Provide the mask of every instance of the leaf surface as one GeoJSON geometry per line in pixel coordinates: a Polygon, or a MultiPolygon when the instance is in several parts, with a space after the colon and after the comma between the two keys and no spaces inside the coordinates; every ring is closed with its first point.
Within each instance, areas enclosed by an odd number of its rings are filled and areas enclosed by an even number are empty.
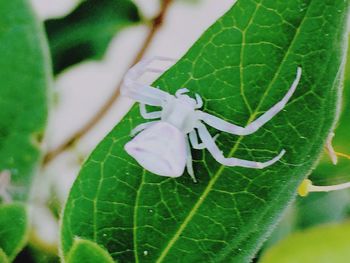
{"type": "MultiPolygon", "coordinates": [[[[99,145],[85,164],[71,191],[64,213],[62,233],[62,245],[64,254],[68,252],[76,235],[105,246],[114,259],[124,262],[249,262],[277,221],[289,202],[293,200],[297,186],[310,171],[318,159],[335,119],[343,67],[348,1],[301,0],[297,1],[239,0],[230,10],[205,32],[184,57],[157,81],[154,85],[174,94],[177,89],[184,87],[201,95],[204,101],[204,111],[241,126],[247,125],[280,100],[288,90],[295,77],[297,67],[301,66],[303,70],[302,79],[295,94],[285,109],[254,134],[243,137],[220,133],[217,143],[226,156],[258,161],[265,161],[277,155],[283,148],[288,152],[279,163],[261,170],[222,166],[216,162],[206,150],[200,151],[193,150],[194,168],[199,182],[195,185],[187,174],[177,179],[160,177],[143,170],[122,148],[130,139],[130,131],[144,121],[135,106],[125,118],[99,145]]],[[[211,135],[218,132],[210,128],[211,135]]]]}
{"type": "Polygon", "coordinates": [[[66,68],[77,63],[90,59],[101,59],[103,56],[111,40],[118,32],[126,27],[139,22],[140,18],[136,6],[129,0],[88,0],[82,2],[73,12],[65,17],[46,21],[46,29],[48,36],[51,50],[55,74],[59,73],[66,68]]]}

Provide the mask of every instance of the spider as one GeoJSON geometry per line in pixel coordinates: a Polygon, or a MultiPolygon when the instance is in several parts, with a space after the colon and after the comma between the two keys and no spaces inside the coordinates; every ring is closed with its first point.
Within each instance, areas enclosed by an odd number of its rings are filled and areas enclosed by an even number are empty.
{"type": "Polygon", "coordinates": [[[154,57],[154,58],[142,60],[134,66],[126,73],[120,93],[140,103],[140,114],[145,119],[159,119],[141,124],[132,130],[131,134],[134,138],[124,146],[125,151],[138,162],[145,169],[157,175],[169,177],[178,177],[182,175],[186,166],[189,175],[196,182],[192,164],[191,145],[195,149],[207,149],[216,161],[226,166],[236,166],[257,169],[262,169],[275,163],[287,152],[283,149],[278,155],[266,162],[259,162],[240,159],[232,157],[226,158],[215,142],[216,136],[212,137],[204,123],[218,130],[232,134],[244,136],[255,132],[283,109],[293,94],[301,78],[302,69],[298,66],[296,77],[289,90],[281,100],[257,119],[245,127],[241,127],[199,110],[203,106],[203,102],[199,94],[195,94],[195,98],[189,97],[187,88],[181,88],[173,95],[154,87],[140,83],[136,80],[147,72],[160,73],[164,71],[153,68],[146,68],[154,61],[174,62],[174,60],[162,57],[154,57]],[[147,112],[146,105],[161,107],[161,111],[147,112]]]}

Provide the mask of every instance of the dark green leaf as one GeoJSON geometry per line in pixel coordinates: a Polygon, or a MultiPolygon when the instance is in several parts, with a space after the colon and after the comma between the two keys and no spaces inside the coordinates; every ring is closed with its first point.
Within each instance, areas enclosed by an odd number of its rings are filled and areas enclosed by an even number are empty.
{"type": "Polygon", "coordinates": [[[95,243],[87,240],[77,239],[76,239],[72,248],[69,254],[67,262],[70,263],[105,263],[113,263],[115,262],[107,252],[95,243]]]}
{"type": "Polygon", "coordinates": [[[28,224],[27,213],[26,209],[24,205],[18,204],[12,204],[8,205],[4,205],[0,206],[0,248],[7,256],[10,262],[17,254],[24,247],[28,237],[28,224]]]}
{"type": "Polygon", "coordinates": [[[88,0],[83,2],[70,14],[63,18],[46,21],[46,28],[49,40],[53,61],[55,74],[59,73],[66,68],[70,66],[88,59],[101,59],[108,45],[112,39],[119,31],[127,26],[137,23],[140,19],[136,6],[129,0],[88,0]]]}
{"type": "Polygon", "coordinates": [[[64,212],[62,235],[63,253],[68,253],[75,236],[91,239],[107,248],[111,255],[122,262],[249,262],[288,204],[295,195],[296,188],[316,163],[335,119],[339,85],[343,70],[342,65],[348,7],[349,2],[341,0],[308,0],[290,1],[262,0],[257,2],[249,0],[240,0],[203,35],[182,59],[154,84],[174,94],[177,89],[185,87],[201,95],[205,102],[203,110],[243,127],[269,108],[282,98],[295,77],[297,66],[303,67],[303,76],[295,94],[284,110],[252,136],[240,137],[222,133],[217,141],[226,156],[262,161],[272,158],[283,148],[288,151],[280,162],[263,170],[257,170],[220,166],[207,151],[193,151],[195,172],[200,183],[194,184],[187,174],[177,179],[163,178],[144,171],[122,148],[131,139],[129,135],[132,128],[145,121],[140,117],[136,106],[126,117],[100,144],[86,163],[73,187],[64,212]]]}

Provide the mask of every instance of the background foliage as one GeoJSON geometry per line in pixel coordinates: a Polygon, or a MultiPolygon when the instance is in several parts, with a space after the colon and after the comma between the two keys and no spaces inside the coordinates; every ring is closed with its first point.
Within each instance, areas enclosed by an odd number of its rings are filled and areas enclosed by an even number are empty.
{"type": "MultiPolygon", "coordinates": [[[[1,86],[0,91],[0,176],[2,177],[6,174],[10,174],[10,180],[9,185],[2,179],[1,191],[7,191],[12,197],[12,204],[3,204],[8,200],[3,199],[0,205],[0,239],[1,257],[6,258],[10,261],[14,259],[17,253],[22,249],[26,242],[29,226],[27,208],[22,204],[18,204],[14,201],[26,202],[29,196],[32,180],[37,170],[41,154],[41,144],[43,139],[47,116],[48,92],[51,69],[48,52],[42,27],[36,19],[30,6],[26,1],[20,0],[13,1],[1,1],[0,6],[0,50],[1,54],[0,69],[1,86]]],[[[4,193],[0,192],[1,199],[4,193]]]]}

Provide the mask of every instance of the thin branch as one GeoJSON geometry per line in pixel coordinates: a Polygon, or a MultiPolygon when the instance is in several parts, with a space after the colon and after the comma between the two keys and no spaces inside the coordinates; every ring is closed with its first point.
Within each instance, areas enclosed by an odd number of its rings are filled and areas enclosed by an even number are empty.
{"type": "MultiPolygon", "coordinates": [[[[47,164],[69,148],[86,134],[102,119],[111,108],[114,104],[120,94],[120,89],[122,82],[120,82],[117,86],[114,92],[98,112],[82,127],[63,143],[53,150],[48,152],[44,157],[43,165],[47,164]]],[[[146,38],[141,48],[137,54],[131,66],[137,63],[144,56],[156,34],[161,27],[170,5],[173,0],[163,0],[161,8],[159,13],[157,17],[153,19],[151,24],[149,33],[146,38]]]]}

